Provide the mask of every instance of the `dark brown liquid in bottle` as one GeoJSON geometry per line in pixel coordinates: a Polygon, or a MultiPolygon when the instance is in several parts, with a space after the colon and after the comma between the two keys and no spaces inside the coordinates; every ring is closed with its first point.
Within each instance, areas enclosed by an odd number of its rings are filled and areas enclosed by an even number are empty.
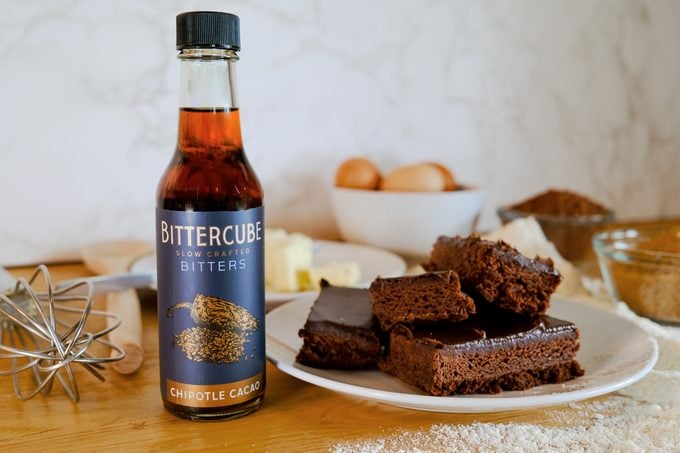
{"type": "Polygon", "coordinates": [[[176,152],[158,187],[157,206],[163,209],[185,211],[232,211],[248,209],[262,206],[263,192],[260,184],[244,153],[242,145],[239,110],[181,108],[179,116],[179,132],[176,152]]]}
{"type": "MultiPolygon", "coordinates": [[[[160,181],[157,194],[157,206],[162,209],[181,211],[237,211],[263,206],[263,191],[256,175],[249,163],[243,150],[241,135],[239,110],[181,108],[179,115],[179,130],[177,148],[172,160],[160,181]]],[[[166,400],[163,401],[167,410],[183,418],[196,419],[223,419],[237,417],[251,412],[259,406],[262,396],[235,406],[224,407],[224,415],[220,415],[220,408],[193,408],[175,404],[166,400]]],[[[261,388],[265,386],[264,375],[261,388]]]]}

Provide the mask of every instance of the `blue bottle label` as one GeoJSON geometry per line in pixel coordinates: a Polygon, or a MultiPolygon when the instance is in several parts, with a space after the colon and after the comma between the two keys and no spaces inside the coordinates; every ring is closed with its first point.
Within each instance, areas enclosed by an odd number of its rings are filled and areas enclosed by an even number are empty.
{"type": "Polygon", "coordinates": [[[263,394],[265,381],[264,230],[263,207],[239,211],[198,212],[157,209],[157,235],[158,309],[161,391],[167,401],[187,407],[224,407],[243,403],[263,394]]]}

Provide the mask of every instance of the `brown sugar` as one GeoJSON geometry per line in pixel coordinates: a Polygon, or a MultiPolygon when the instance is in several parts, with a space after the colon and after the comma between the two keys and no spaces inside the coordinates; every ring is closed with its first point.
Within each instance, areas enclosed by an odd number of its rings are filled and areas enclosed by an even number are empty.
{"type": "Polygon", "coordinates": [[[660,232],[640,241],[637,246],[638,250],[652,251],[668,253],[680,253],[680,228],[669,228],[661,231],[660,232]]]}
{"type": "Polygon", "coordinates": [[[661,261],[657,263],[653,259],[640,261],[615,261],[611,263],[612,278],[617,282],[617,297],[628,304],[632,310],[643,316],[666,322],[680,323],[680,270],[679,259],[668,263],[668,258],[662,259],[662,253],[680,253],[680,231],[677,227],[662,230],[643,239],[636,246],[637,250],[649,252],[659,252],[659,257],[661,261]]]}
{"type": "Polygon", "coordinates": [[[571,191],[551,189],[545,192],[512,206],[511,209],[523,212],[545,215],[564,216],[577,216],[604,215],[609,211],[604,206],[582,195],[571,191]]]}

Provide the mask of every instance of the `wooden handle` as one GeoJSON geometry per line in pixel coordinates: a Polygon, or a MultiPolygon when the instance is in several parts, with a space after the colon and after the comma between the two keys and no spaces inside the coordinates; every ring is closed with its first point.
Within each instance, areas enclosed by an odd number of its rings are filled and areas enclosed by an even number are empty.
{"type": "MultiPolygon", "coordinates": [[[[140,303],[137,294],[135,290],[127,290],[108,294],[106,300],[106,310],[111,313],[117,316],[121,319],[121,323],[119,327],[109,333],[109,341],[115,345],[123,349],[126,355],[124,359],[112,363],[112,368],[117,372],[121,374],[132,374],[140,368],[144,360],[144,350],[142,344],[142,323],[140,303]]],[[[117,353],[114,350],[111,355],[116,357],[117,353]]]]}

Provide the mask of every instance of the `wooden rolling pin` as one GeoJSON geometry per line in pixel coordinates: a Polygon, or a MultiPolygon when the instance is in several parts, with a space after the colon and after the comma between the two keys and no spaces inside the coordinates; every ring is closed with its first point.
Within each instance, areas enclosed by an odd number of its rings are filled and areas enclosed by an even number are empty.
{"type": "Polygon", "coordinates": [[[121,361],[112,362],[111,367],[117,372],[121,374],[131,374],[135,372],[140,368],[144,361],[144,351],[142,341],[142,331],[141,310],[139,300],[135,289],[106,294],[106,311],[115,315],[121,319],[121,323],[119,327],[109,333],[109,341],[113,344],[123,349],[125,356],[121,361]]]}
{"type": "MultiPolygon", "coordinates": [[[[106,311],[116,315],[121,321],[120,326],[109,333],[109,341],[122,349],[126,354],[123,359],[112,363],[112,369],[121,374],[132,374],[140,368],[144,360],[144,352],[142,340],[142,330],[141,309],[137,295],[135,290],[126,290],[121,292],[109,293],[106,297],[106,311]]],[[[137,241],[113,241],[93,244],[87,246],[81,250],[81,256],[87,267],[92,271],[98,274],[112,274],[128,272],[131,264],[140,257],[151,252],[152,248],[148,243],[137,241]]],[[[116,356],[117,352],[113,351],[111,356],[116,356]]]]}

